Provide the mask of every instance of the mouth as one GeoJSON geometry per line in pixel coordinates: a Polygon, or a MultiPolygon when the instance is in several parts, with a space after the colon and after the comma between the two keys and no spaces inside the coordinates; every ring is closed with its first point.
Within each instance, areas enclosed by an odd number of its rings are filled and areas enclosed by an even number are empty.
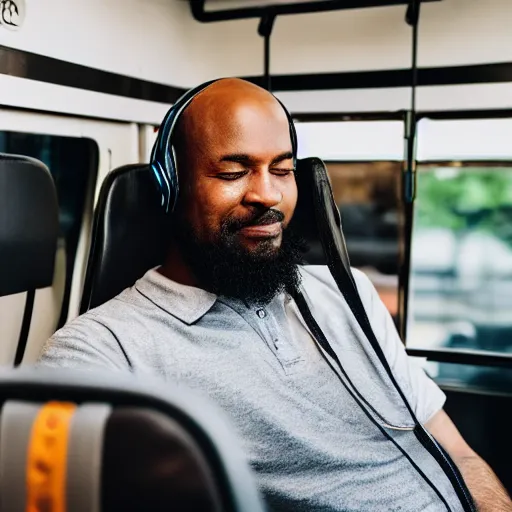
{"type": "Polygon", "coordinates": [[[275,222],[270,224],[264,224],[248,226],[244,227],[240,231],[243,236],[248,238],[261,239],[275,238],[279,236],[282,232],[282,226],[280,222],[275,222]]]}

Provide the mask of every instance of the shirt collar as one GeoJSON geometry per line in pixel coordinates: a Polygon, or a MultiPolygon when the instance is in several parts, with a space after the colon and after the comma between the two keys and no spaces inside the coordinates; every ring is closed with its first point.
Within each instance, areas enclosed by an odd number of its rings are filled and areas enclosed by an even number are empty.
{"type": "Polygon", "coordinates": [[[202,289],[177,283],[165,277],[159,273],[157,267],[150,270],[140,279],[135,284],[136,290],[160,308],[189,325],[193,324],[206,314],[210,310],[217,300],[217,296],[202,289]]]}

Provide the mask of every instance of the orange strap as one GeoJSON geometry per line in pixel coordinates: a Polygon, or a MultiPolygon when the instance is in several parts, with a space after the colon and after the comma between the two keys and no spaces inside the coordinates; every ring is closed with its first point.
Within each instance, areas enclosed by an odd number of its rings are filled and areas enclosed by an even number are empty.
{"type": "Polygon", "coordinates": [[[26,512],[66,512],[66,478],[68,442],[72,417],[77,406],[73,403],[55,402],[47,402],[40,410],[33,424],[27,458],[26,474],[27,496],[26,512]]]}

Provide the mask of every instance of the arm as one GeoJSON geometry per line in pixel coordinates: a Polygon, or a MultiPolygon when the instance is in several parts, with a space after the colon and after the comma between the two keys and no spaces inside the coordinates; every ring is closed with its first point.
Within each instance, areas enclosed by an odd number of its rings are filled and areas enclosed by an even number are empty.
{"type": "Polygon", "coordinates": [[[448,453],[456,464],[460,471],[475,501],[480,512],[512,512],[512,502],[503,486],[486,462],[475,453],[465,441],[449,417],[444,410],[440,410],[424,425],[427,429],[448,453]]]}
{"type": "Polygon", "coordinates": [[[512,504],[504,488],[487,464],[469,447],[443,409],[446,396],[442,391],[406,353],[388,312],[367,277],[360,272],[354,272],[362,298],[370,318],[372,325],[396,378],[404,391],[418,419],[449,454],[459,469],[481,512],[512,512],[512,504]]]}

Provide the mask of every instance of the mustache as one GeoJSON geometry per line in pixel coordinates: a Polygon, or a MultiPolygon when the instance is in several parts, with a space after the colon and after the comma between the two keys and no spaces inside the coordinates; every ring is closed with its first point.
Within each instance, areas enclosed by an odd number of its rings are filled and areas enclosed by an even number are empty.
{"type": "Polygon", "coordinates": [[[230,231],[234,232],[249,226],[258,226],[267,225],[284,222],[285,216],[280,210],[270,209],[263,212],[256,212],[243,218],[237,219],[230,219],[226,224],[226,228],[230,231]]]}

